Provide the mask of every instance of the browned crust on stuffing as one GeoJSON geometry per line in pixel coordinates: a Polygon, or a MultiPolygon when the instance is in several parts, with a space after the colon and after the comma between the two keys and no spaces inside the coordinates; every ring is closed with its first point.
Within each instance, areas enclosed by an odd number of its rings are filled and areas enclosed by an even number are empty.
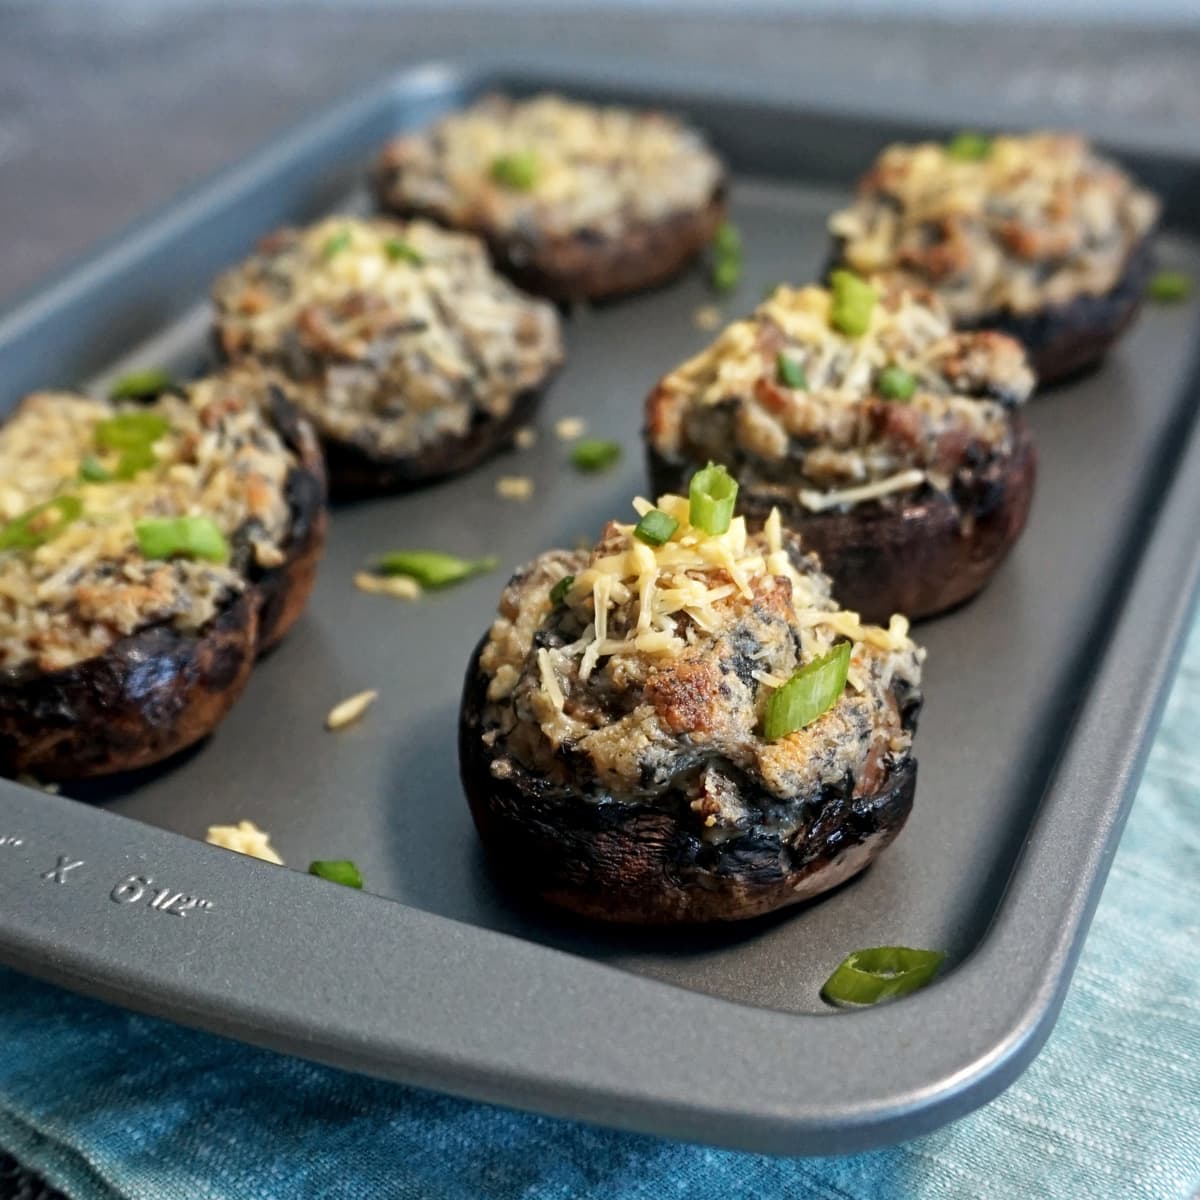
{"type": "Polygon", "coordinates": [[[479,415],[464,435],[445,437],[423,448],[417,455],[391,456],[382,454],[367,441],[355,442],[325,436],[324,457],[331,493],[341,500],[374,494],[407,490],[443,477],[468,472],[510,443],[517,430],[531,421],[552,375],[549,371],[538,388],[517,394],[506,416],[495,418],[479,415]]]}
{"type": "Polygon", "coordinates": [[[483,238],[498,269],[524,290],[561,302],[608,299],[658,287],[677,275],[709,244],[727,212],[725,184],[720,184],[706,206],[694,211],[679,211],[655,222],[641,222],[628,229],[620,238],[592,237],[580,232],[547,239],[522,238],[479,222],[455,225],[437,210],[389,202],[386,171],[378,169],[374,178],[378,202],[385,211],[403,218],[422,217],[447,227],[465,229],[483,238]]]}
{"type": "Polygon", "coordinates": [[[742,920],[810,899],[860,872],[896,837],[911,812],[917,765],[910,757],[886,773],[883,786],[870,796],[823,798],[813,804],[806,825],[785,839],[765,825],[722,843],[706,842],[700,835],[699,817],[681,800],[678,810],[610,799],[598,801],[552,786],[510,759],[515,770],[502,780],[490,772],[494,754],[484,742],[482,726],[488,680],[478,665],[486,636],[473,653],[464,684],[459,747],[461,776],[478,833],[497,868],[514,886],[589,918],[642,925],[742,920]]]}
{"type": "Polygon", "coordinates": [[[0,769],[6,776],[26,772],[44,780],[88,778],[147,766],[167,758],[207,736],[239,698],[249,678],[258,648],[259,597],[250,589],[226,606],[199,634],[182,633],[168,624],[152,626],[118,641],[104,654],[55,672],[19,671],[0,673],[0,769]]]}
{"type": "MultiPolygon", "coordinates": [[[[797,501],[783,504],[778,496],[761,494],[744,485],[739,492],[738,506],[751,528],[761,527],[772,507],[779,507],[783,523],[800,534],[805,550],[816,552],[833,582],[833,594],[841,606],[859,612],[867,622],[886,623],[891,613],[900,612],[915,620],[935,615],[970,599],[984,587],[1023,531],[1031,506],[1036,476],[1036,451],[1030,434],[1020,414],[1013,415],[1014,446],[1010,453],[965,476],[960,473],[955,499],[926,489],[896,503],[868,501],[844,511],[810,512],[797,501]]],[[[649,472],[655,493],[682,491],[696,466],[665,458],[648,443],[649,472]]],[[[655,408],[652,401],[648,413],[653,428],[655,408]]]]}

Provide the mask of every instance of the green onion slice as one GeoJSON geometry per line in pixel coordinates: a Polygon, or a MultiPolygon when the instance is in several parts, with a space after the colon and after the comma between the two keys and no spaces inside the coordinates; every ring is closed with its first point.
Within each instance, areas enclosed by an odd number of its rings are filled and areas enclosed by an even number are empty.
{"type": "Polygon", "coordinates": [[[710,280],[714,289],[720,292],[731,292],[740,282],[742,266],[742,246],[740,233],[732,222],[724,221],[717,229],[712,240],[712,263],[710,280]]]}
{"type": "Polygon", "coordinates": [[[311,862],[308,870],[310,874],[340,885],[362,890],[363,886],[363,878],[359,869],[352,860],[316,860],[311,862]]]}
{"type": "Polygon", "coordinates": [[[119,413],[98,423],[94,430],[95,444],[102,449],[126,450],[147,447],[166,434],[170,424],[161,413],[145,410],[134,410],[119,413]]]}
{"type": "Polygon", "coordinates": [[[347,227],[328,237],[322,248],[322,257],[328,260],[348,249],[352,243],[352,234],[347,227]]]}
{"type": "Polygon", "coordinates": [[[958,161],[982,161],[990,155],[993,139],[977,131],[961,131],[947,143],[946,152],[949,157],[958,161]]]}
{"type": "Polygon", "coordinates": [[[795,389],[807,389],[808,385],[806,373],[802,364],[781,351],[777,357],[777,373],[779,381],[788,387],[795,389]]]}
{"type": "Polygon", "coordinates": [[[860,336],[868,330],[877,297],[873,287],[854,273],[846,270],[835,270],[830,277],[833,299],[830,317],[832,326],[846,335],[855,337],[860,336]]]}
{"type": "Polygon", "coordinates": [[[1147,288],[1147,295],[1151,300],[1161,303],[1177,303],[1188,299],[1191,294],[1193,286],[1192,281],[1188,275],[1178,270],[1160,270],[1152,277],[1147,288]]]}
{"type": "Polygon", "coordinates": [[[715,465],[711,462],[692,477],[689,488],[689,521],[691,525],[710,535],[719,535],[727,531],[732,520],[739,484],[722,465],[715,465]]]}
{"type": "Polygon", "coordinates": [[[822,988],[822,996],[831,1003],[842,1005],[870,1005],[919,990],[932,981],[947,955],[941,951],[892,946],[866,949],[850,954],[831,975],[822,988]]]}
{"type": "Polygon", "coordinates": [[[767,741],[774,741],[809,725],[832,707],[841,696],[845,687],[852,649],[851,643],[847,641],[838,644],[828,653],[798,669],[787,682],[770,696],[764,717],[763,736],[767,741]]]}
{"type": "Polygon", "coordinates": [[[575,575],[567,575],[556,582],[550,591],[549,596],[551,603],[556,606],[560,605],[565,601],[566,597],[573,585],[575,580],[575,575]]]}
{"type": "Polygon", "coordinates": [[[114,477],[114,473],[107,468],[93,455],[88,455],[82,460],[79,470],[79,476],[82,481],[93,483],[110,482],[114,477]]]}
{"type": "Polygon", "coordinates": [[[605,470],[615,464],[621,456],[621,446],[616,442],[600,439],[584,439],[577,442],[571,451],[571,460],[578,469],[590,472],[605,470]]]}
{"type": "Polygon", "coordinates": [[[490,174],[493,181],[505,187],[520,191],[530,191],[536,184],[539,173],[539,162],[536,153],[530,150],[499,156],[492,161],[490,174]]]}
{"type": "Polygon", "coordinates": [[[742,249],[741,235],[736,226],[731,221],[724,221],[717,227],[712,240],[712,247],[714,254],[724,257],[733,257],[740,256],[742,249]]]}
{"type": "Polygon", "coordinates": [[[679,525],[678,520],[661,510],[652,509],[641,518],[634,529],[634,536],[646,544],[653,546],[662,546],[672,537],[679,525]]]}
{"type": "Polygon", "coordinates": [[[398,237],[391,237],[385,242],[384,247],[386,255],[390,261],[395,262],[403,261],[415,266],[421,266],[424,262],[424,258],[420,252],[408,242],[398,237]]]}
{"type": "Polygon", "coordinates": [[[877,387],[880,394],[887,399],[897,401],[908,401],[917,389],[917,380],[914,374],[892,364],[881,371],[877,380],[877,387]]]}
{"type": "Polygon", "coordinates": [[[376,569],[382,574],[392,576],[399,575],[413,578],[423,587],[438,588],[455,584],[477,574],[492,570],[497,564],[497,558],[488,556],[475,559],[466,559],[450,554],[434,550],[391,551],[377,560],[376,569]]]}
{"type": "Polygon", "coordinates": [[[22,550],[33,549],[54,539],[70,524],[79,518],[83,510],[83,503],[77,496],[63,495],[32,507],[0,528],[0,550],[22,550]]]}
{"type": "Polygon", "coordinates": [[[223,563],[229,560],[229,547],[221,531],[210,518],[202,516],[183,516],[172,518],[149,518],[135,522],[135,533],[140,551],[146,559],[164,559],[178,557],[223,563]]]}
{"type": "Polygon", "coordinates": [[[148,369],[125,374],[112,385],[110,392],[111,399],[143,399],[152,398],[174,387],[174,381],[168,373],[159,369],[148,369]]]}

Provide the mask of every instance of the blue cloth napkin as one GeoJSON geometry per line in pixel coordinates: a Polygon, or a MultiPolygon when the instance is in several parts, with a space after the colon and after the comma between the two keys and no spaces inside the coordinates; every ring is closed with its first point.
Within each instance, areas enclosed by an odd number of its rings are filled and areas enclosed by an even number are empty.
{"type": "Polygon", "coordinates": [[[339,1073],[131,1014],[0,971],[0,1145],[78,1200],[390,1200],[490,1197],[499,1200],[618,1200],[665,1197],[854,1200],[955,1197],[1192,1200],[1200,1186],[1200,626],[1193,633],[1139,795],[1061,1018],[1040,1058],[1005,1095],[961,1121],[907,1145],[850,1157],[792,1160],[707,1149],[502,1110],[339,1073]]]}

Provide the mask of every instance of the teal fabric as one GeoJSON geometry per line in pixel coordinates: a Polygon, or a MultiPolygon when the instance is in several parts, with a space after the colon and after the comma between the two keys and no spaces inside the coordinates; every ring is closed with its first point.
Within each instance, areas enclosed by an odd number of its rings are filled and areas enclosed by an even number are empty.
{"type": "Polygon", "coordinates": [[[1200,903],[1200,629],[1193,633],[1129,823],[1063,1013],[1044,1051],[1023,1077],[999,1099],[956,1124],[904,1146],[843,1158],[792,1160],[705,1149],[511,1112],[341,1074],[130,1014],[0,971],[0,1144],[79,1200],[457,1200],[484,1196],[501,1200],[618,1200],[667,1197],[853,1200],[978,1197],[1002,1200],[1191,1200],[1200,1190],[1200,903]]]}

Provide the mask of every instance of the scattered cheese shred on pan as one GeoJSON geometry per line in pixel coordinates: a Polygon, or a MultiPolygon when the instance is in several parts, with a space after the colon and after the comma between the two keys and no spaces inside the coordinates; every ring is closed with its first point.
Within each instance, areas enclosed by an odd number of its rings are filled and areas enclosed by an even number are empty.
{"type": "Polygon", "coordinates": [[[406,576],[383,576],[364,571],[356,574],[354,578],[355,585],[358,589],[371,594],[381,594],[391,596],[395,598],[415,600],[422,596],[422,588],[416,580],[406,576]]]}
{"type": "Polygon", "coordinates": [[[564,441],[571,441],[579,438],[587,431],[587,424],[582,418],[574,417],[566,417],[558,420],[555,425],[555,431],[558,438],[564,441]]]}
{"type": "Polygon", "coordinates": [[[218,825],[209,827],[205,839],[207,843],[278,865],[283,865],[283,860],[270,844],[268,832],[260,829],[250,820],[241,820],[235,825],[222,826],[218,825]]]}
{"type": "Polygon", "coordinates": [[[696,309],[693,315],[693,322],[697,328],[706,331],[716,330],[722,323],[722,312],[716,305],[705,305],[696,309]]]}
{"type": "Polygon", "coordinates": [[[523,501],[530,499],[533,495],[534,487],[532,479],[525,476],[501,476],[496,482],[496,492],[501,498],[523,501]]]}
{"type": "Polygon", "coordinates": [[[338,704],[330,711],[326,719],[326,727],[330,730],[338,730],[351,724],[361,718],[368,708],[378,698],[378,690],[368,689],[349,697],[338,704]]]}
{"type": "Polygon", "coordinates": [[[532,448],[537,443],[537,431],[532,427],[523,427],[517,431],[514,437],[514,442],[517,448],[524,450],[532,448]]]}

